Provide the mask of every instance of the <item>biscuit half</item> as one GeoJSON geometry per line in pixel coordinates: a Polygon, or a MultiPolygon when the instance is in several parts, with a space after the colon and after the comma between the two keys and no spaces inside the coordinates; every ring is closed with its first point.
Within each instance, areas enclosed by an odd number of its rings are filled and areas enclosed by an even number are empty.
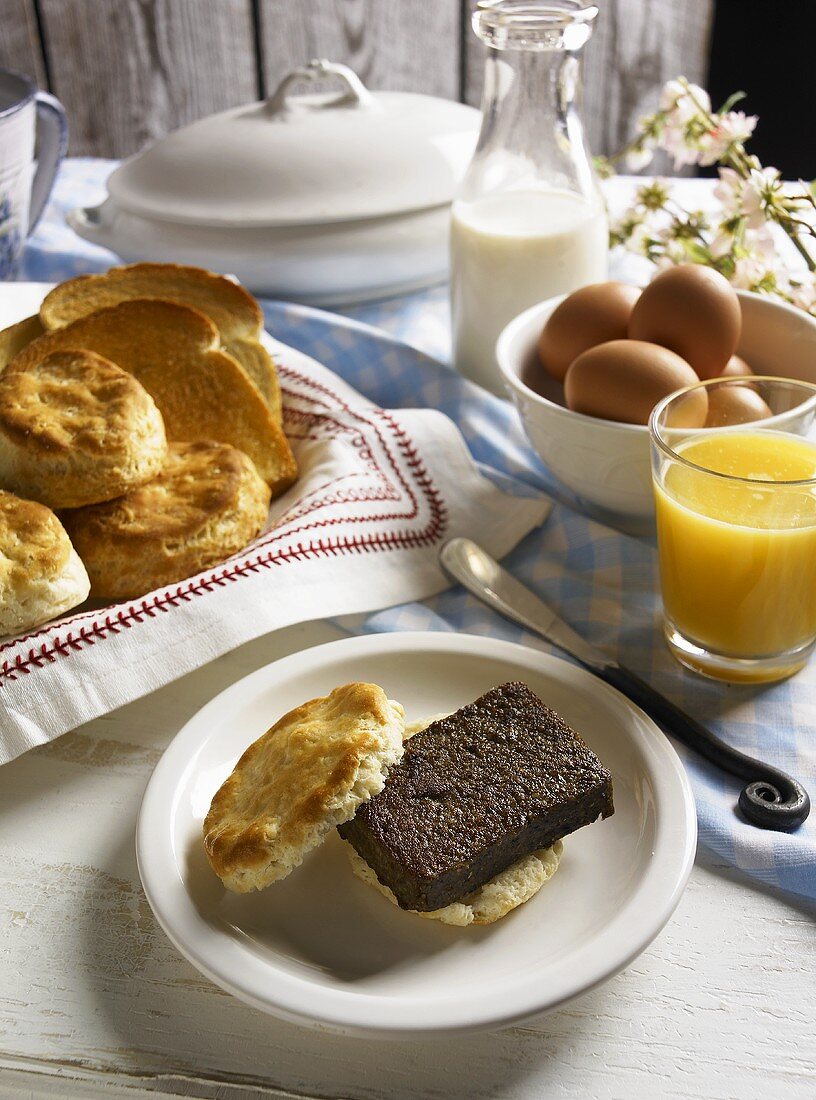
{"type": "Polygon", "coordinates": [[[222,346],[240,362],[260,391],[279,422],[281,418],[280,387],[272,358],[260,341],[263,327],[263,314],[256,300],[239,284],[221,275],[196,267],[172,264],[139,263],[111,268],[107,273],[79,276],[60,284],[45,297],[40,310],[40,319],[45,329],[50,331],[61,328],[99,309],[135,299],[158,298],[194,307],[211,319],[219,330],[222,346]]]}
{"type": "Polygon", "coordinates": [[[11,635],[25,632],[75,607],[88,597],[90,586],[88,575],[63,526],[51,510],[43,505],[0,490],[0,636],[11,635]]]}
{"type": "MultiPolygon", "coordinates": [[[[463,899],[436,910],[423,912],[407,910],[414,915],[459,927],[494,923],[531,898],[557,871],[563,850],[563,843],[559,839],[549,848],[536,851],[520,859],[463,899]]],[[[347,841],[345,845],[354,875],[377,890],[397,907],[399,903],[393,892],[378,879],[374,871],[347,841]]],[[[406,724],[403,736],[404,742],[447,714],[442,713],[406,724]]]]}
{"type": "Polygon", "coordinates": [[[67,350],[50,353],[24,371],[7,371],[0,375],[0,485],[57,509],[74,508],[114,498],[156,477],[165,460],[167,445],[163,420],[152,398],[132,375],[92,352],[67,350]]]}
{"type": "Polygon", "coordinates": [[[61,515],[71,538],[87,568],[95,598],[114,600],[131,598],[187,578],[238,552],[265,527],[271,493],[247,456],[229,445],[211,442],[169,444],[167,458],[157,478],[111,501],[65,512],[61,515]]]}
{"type": "Polygon", "coordinates": [[[212,440],[230,444],[248,454],[276,496],[290,486],[297,476],[296,464],[284,432],[241,364],[221,347],[217,326],[197,309],[162,300],[138,299],[103,308],[62,328],[47,333],[27,345],[8,366],[9,371],[28,369],[51,351],[66,349],[92,350],[134,375],[155,401],[163,417],[168,439],[189,442],[212,440]]]}
{"type": "Polygon", "coordinates": [[[286,714],[244,752],[232,772],[215,795],[203,825],[204,845],[210,864],[228,889],[240,893],[259,890],[288,875],[335,826],[351,819],[361,804],[382,791],[388,770],[402,756],[403,709],[374,684],[353,683],[335,689],[327,696],[311,700],[286,714]]]}

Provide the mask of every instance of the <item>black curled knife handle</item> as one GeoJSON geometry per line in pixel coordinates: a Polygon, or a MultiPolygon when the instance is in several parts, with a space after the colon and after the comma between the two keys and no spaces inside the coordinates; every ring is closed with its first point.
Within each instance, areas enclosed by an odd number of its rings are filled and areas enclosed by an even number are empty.
{"type": "Polygon", "coordinates": [[[758,827],[781,831],[794,830],[806,820],[810,811],[810,799],[806,790],[788,774],[731,747],[628,669],[621,666],[612,665],[591,671],[619,690],[642,709],[667,732],[726,772],[749,782],[739,795],[738,805],[746,819],[758,827]]]}

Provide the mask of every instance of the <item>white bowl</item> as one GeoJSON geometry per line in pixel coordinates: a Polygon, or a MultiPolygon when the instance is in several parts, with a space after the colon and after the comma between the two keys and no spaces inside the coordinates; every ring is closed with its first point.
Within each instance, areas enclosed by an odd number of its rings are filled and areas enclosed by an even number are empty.
{"type": "MultiPolygon", "coordinates": [[[[545,322],[566,295],[549,299],[523,312],[504,329],[497,343],[497,360],[507,389],[520,414],[527,435],[536,452],[554,475],[592,514],[632,531],[649,531],[654,524],[648,427],[604,420],[566,409],[561,385],[541,371],[536,377],[546,379],[546,395],[539,394],[524,382],[525,373],[535,361],[537,340],[545,322]]],[[[816,383],[816,320],[800,310],[765,296],[738,290],[743,320],[742,334],[737,351],[750,364],[754,372],[816,383]]]]}

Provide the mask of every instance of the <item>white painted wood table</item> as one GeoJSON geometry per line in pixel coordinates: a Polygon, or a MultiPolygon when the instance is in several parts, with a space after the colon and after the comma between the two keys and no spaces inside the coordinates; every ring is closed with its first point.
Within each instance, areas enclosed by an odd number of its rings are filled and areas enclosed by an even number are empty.
{"type": "Polygon", "coordinates": [[[339,636],[332,626],[315,622],[259,639],[149,696],[0,768],[0,1098],[183,1096],[231,1099],[240,1097],[461,1098],[621,1097],[816,1098],[815,906],[766,891],[706,857],[699,858],[686,893],[669,926],[629,970],[561,1012],[500,1032],[416,1043],[354,1040],[290,1026],[249,1008],[210,984],[178,955],[156,924],[139,885],[134,850],[134,826],[145,783],[165,746],[190,716],[214,694],[270,660],[339,636]]]}

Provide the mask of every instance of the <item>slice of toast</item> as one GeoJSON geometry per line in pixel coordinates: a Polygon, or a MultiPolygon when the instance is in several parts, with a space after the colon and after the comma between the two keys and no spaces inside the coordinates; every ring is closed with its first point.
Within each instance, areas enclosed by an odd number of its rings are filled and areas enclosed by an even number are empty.
{"type": "Polygon", "coordinates": [[[220,333],[222,346],[240,362],[262,394],[279,422],[281,418],[280,389],[273,360],[260,340],[263,324],[263,315],[257,302],[242,286],[223,276],[195,267],[171,264],[140,263],[112,268],[106,273],[80,276],[58,285],[45,297],[40,310],[40,319],[45,329],[51,331],[62,328],[97,310],[135,299],[159,298],[198,309],[213,321],[220,333]]]}
{"type": "Polygon", "coordinates": [[[169,440],[192,442],[211,440],[230,444],[248,454],[276,496],[294,482],[297,472],[295,461],[282,429],[241,365],[221,347],[217,326],[197,309],[158,299],[128,301],[104,308],[55,331],[46,333],[27,345],[6,369],[23,371],[52,351],[64,349],[93,351],[133,374],[151,395],[162,414],[169,440]]]}
{"type": "Polygon", "coordinates": [[[34,315],[0,331],[0,372],[33,340],[44,333],[44,329],[38,316],[34,315]]]}

